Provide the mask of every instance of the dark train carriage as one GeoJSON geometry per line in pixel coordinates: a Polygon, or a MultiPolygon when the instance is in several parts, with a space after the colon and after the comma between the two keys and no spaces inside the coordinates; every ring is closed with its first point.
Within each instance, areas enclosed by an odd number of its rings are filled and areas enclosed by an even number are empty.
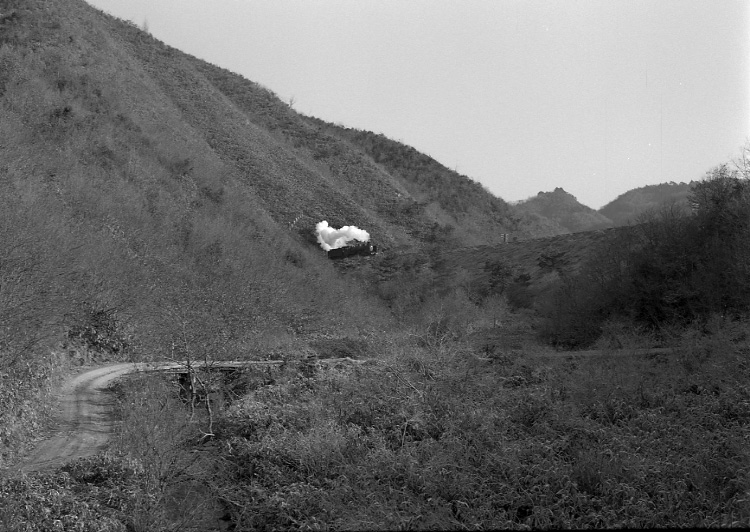
{"type": "Polygon", "coordinates": [[[377,246],[367,242],[361,242],[355,241],[355,243],[339,248],[329,250],[327,253],[329,259],[340,259],[356,255],[367,256],[375,255],[377,252],[377,246]]]}

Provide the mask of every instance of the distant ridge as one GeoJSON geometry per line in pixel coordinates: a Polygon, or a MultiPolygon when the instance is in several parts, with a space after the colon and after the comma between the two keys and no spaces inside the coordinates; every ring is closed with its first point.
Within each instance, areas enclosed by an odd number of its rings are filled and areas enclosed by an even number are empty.
{"type": "Polygon", "coordinates": [[[538,195],[516,204],[516,209],[522,212],[543,216],[557,223],[567,231],[572,233],[610,228],[614,225],[610,219],[594,210],[580,203],[573,195],[559,187],[550,192],[539,192],[538,195]]]}
{"type": "Polygon", "coordinates": [[[696,182],[692,181],[688,183],[682,182],[678,183],[672,182],[646,186],[633,189],[621,195],[601,208],[598,212],[611,220],[617,226],[627,225],[629,223],[636,223],[639,217],[648,210],[657,209],[660,205],[671,204],[686,207],[690,188],[696,182]]]}

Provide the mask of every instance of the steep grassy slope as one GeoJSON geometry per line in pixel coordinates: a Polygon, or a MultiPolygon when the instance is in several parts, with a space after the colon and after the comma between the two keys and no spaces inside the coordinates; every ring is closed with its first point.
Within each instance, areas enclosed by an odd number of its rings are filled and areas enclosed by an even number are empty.
{"type": "Polygon", "coordinates": [[[654,185],[649,185],[631,190],[621,195],[597,211],[611,220],[616,226],[620,226],[637,222],[639,216],[650,210],[657,209],[662,205],[673,203],[683,207],[687,206],[687,197],[694,182],[686,183],[682,182],[678,183],[671,182],[654,185]]]}
{"type": "MultiPolygon", "coordinates": [[[[200,145],[198,152],[191,148],[185,152],[185,165],[210,157],[221,162],[228,177],[234,178],[240,187],[255,199],[260,209],[281,227],[286,227],[296,221],[300,230],[309,233],[317,220],[326,219],[333,225],[353,224],[366,228],[377,239],[387,244],[398,242],[411,242],[407,228],[399,225],[399,220],[387,214],[399,211],[399,188],[390,176],[377,170],[357,154],[348,152],[329,139],[320,136],[274,95],[256,84],[160,44],[132,26],[102,16],[102,22],[109,34],[121,41],[131,60],[137,63],[180,124],[162,124],[162,135],[175,136],[168,131],[184,131],[200,145]]],[[[162,118],[160,108],[155,116],[162,118]]]]}
{"type": "MultiPolygon", "coordinates": [[[[534,234],[534,226],[518,219],[503,201],[410,148],[386,141],[387,149],[408,153],[407,158],[378,158],[345,135],[293,111],[266,88],[167,46],[131,24],[109,16],[78,0],[9,0],[3,4],[0,25],[0,242],[5,252],[0,264],[0,362],[8,368],[7,379],[18,393],[3,414],[15,418],[36,387],[53,378],[66,357],[49,357],[54,346],[72,352],[88,349],[112,358],[279,356],[303,351],[320,335],[365,337],[395,323],[380,299],[363,294],[357,278],[341,276],[317,245],[311,231],[322,218],[336,226],[351,224],[367,229],[383,251],[497,243],[500,233],[534,234]]],[[[4,432],[4,442],[12,442],[19,432],[4,432]]],[[[12,427],[32,426],[14,421],[12,427]]]]}
{"type": "Polygon", "coordinates": [[[528,199],[515,206],[519,211],[543,216],[558,223],[568,232],[575,232],[604,229],[613,226],[612,221],[596,211],[582,204],[572,195],[558,187],[552,192],[541,192],[536,196],[528,199]]]}
{"type": "MultiPolygon", "coordinates": [[[[355,224],[368,230],[383,248],[449,239],[451,232],[474,243],[491,242],[513,222],[500,201],[483,192],[491,212],[465,210],[465,222],[424,207],[402,182],[362,152],[296,114],[270,92],[252,82],[172,49],[131,25],[108,16],[78,0],[9,2],[4,10],[0,47],[2,120],[0,126],[5,205],[21,205],[19,212],[36,207],[65,235],[49,240],[49,256],[63,256],[57,247],[67,240],[77,277],[68,288],[87,302],[73,305],[90,313],[115,311],[137,328],[151,322],[144,307],[166,298],[187,305],[181,294],[194,295],[199,290],[230,292],[240,314],[254,323],[273,321],[282,329],[296,330],[312,319],[324,325],[328,313],[339,314],[337,289],[334,272],[310,237],[315,222],[326,218],[332,225],[355,224]],[[90,279],[91,289],[81,290],[81,278],[90,279]]],[[[47,242],[11,220],[7,225],[20,227],[6,237],[47,242]]],[[[229,296],[213,295],[214,305],[224,305],[229,296]]],[[[197,300],[211,302],[212,298],[195,295],[197,300]]]]}
{"type": "MultiPolygon", "coordinates": [[[[441,185],[435,202],[425,202],[424,197],[434,196],[434,181],[416,182],[402,179],[410,174],[410,159],[384,166],[372,153],[359,151],[329,127],[318,121],[300,116],[269,91],[237,75],[153,42],[134,27],[117,23],[111,26],[111,31],[125,40],[161,89],[179,109],[182,119],[201,135],[213,152],[226,164],[230,164],[242,174],[243,184],[250,188],[277,224],[288,224],[295,220],[303,231],[322,218],[334,225],[354,224],[367,229],[379,241],[387,245],[397,244],[414,245],[420,241],[440,239],[453,234],[456,240],[470,245],[498,241],[502,232],[521,231],[525,237],[535,234],[536,227],[527,227],[509,211],[506,204],[464,176],[455,176],[441,185]]],[[[440,165],[430,160],[433,167],[440,165]]],[[[430,158],[417,154],[423,160],[430,158]]]]}
{"type": "MultiPolygon", "coordinates": [[[[48,115],[56,128],[66,126],[55,135],[68,137],[72,157],[86,149],[95,152],[119,173],[125,165],[131,174],[141,174],[140,159],[144,151],[160,151],[158,164],[176,175],[213,182],[198,185],[209,192],[233,181],[256,202],[258,208],[281,227],[293,225],[307,237],[314,222],[326,218],[332,225],[353,224],[366,228],[382,244],[414,244],[421,240],[433,240],[452,233],[464,244],[480,244],[498,241],[500,233],[514,232],[526,237],[549,231],[538,224],[519,219],[503,202],[469,179],[453,173],[409,147],[398,147],[408,157],[381,157],[383,151],[354,149],[348,136],[320,122],[301,117],[269,91],[248,80],[170,48],[132,25],[101,14],[83,4],[46,6],[45,23],[33,19],[34,10],[14,9],[5,21],[7,42],[25,48],[31,27],[38,33],[38,47],[55,78],[49,80],[48,115]],[[99,136],[94,151],[82,144],[90,139],[72,142],[86,132],[79,131],[87,107],[95,106],[106,115],[102,121],[110,123],[112,137],[99,136]],[[69,106],[71,95],[78,99],[78,106],[69,106]]],[[[394,153],[392,145],[385,150],[394,153]]]]}
{"type": "MultiPolygon", "coordinates": [[[[352,280],[342,281],[309,234],[319,219],[361,225],[385,244],[416,243],[397,219],[378,214],[399,185],[372,165],[372,187],[350,183],[322,169],[305,148],[296,148],[235,103],[198,70],[213,68],[161,44],[134,27],[100,13],[79,0],[3,2],[0,26],[0,272],[0,378],[4,400],[0,415],[0,459],[6,459],[36,427],[37,391],[53,380],[67,362],[64,354],[89,349],[111,358],[280,356],[306,349],[307,339],[323,334],[368,335],[368,331],[392,323],[380,303],[352,289],[352,280]]],[[[261,99],[268,98],[278,116],[288,111],[265,90],[242,80],[261,99]]],[[[361,160],[356,152],[347,160],[361,160]]]]}
{"type": "MultiPolygon", "coordinates": [[[[4,74],[2,100],[3,117],[0,133],[2,139],[6,203],[44,204],[47,215],[80,240],[76,257],[91,261],[80,268],[87,273],[95,266],[101,269],[96,281],[104,283],[127,283],[120,292],[128,294],[133,287],[174,286],[182,274],[189,285],[202,276],[218,283],[225,273],[228,286],[250,272],[273,271],[277,281],[261,278],[258,283],[278,293],[279,282],[311,284],[305,278],[326,266],[298,245],[279,224],[289,213],[274,210],[256,189],[266,190],[282,173],[283,160],[303,178],[313,173],[298,169],[293,158],[264,131],[248,122],[241,131],[236,124],[243,118],[223,96],[192,70],[180,67],[185,59],[125,25],[101,14],[81,2],[23,3],[4,24],[9,26],[1,51],[4,74]],[[233,145],[244,146],[245,165],[237,164],[225,154],[233,145]],[[223,131],[229,131],[220,151],[211,145],[223,131]],[[127,270],[140,279],[134,282],[108,267],[127,270]],[[148,45],[154,56],[150,62],[136,52],[148,45]],[[296,266],[309,258],[313,267],[305,271],[296,266]],[[199,129],[201,119],[218,129],[199,129]],[[112,257],[115,264],[104,264],[99,257],[112,257]]],[[[352,207],[352,217],[365,216],[352,207]]]]}
{"type": "MultiPolygon", "coordinates": [[[[431,244],[470,245],[497,242],[502,232],[528,236],[544,230],[535,218],[519,219],[503,201],[410,148],[366,134],[352,135],[299,115],[261,86],[164,45],[131,24],[110,17],[77,0],[51,2],[14,0],[5,4],[0,37],[0,86],[3,205],[8,217],[4,244],[34,241],[36,271],[60,291],[58,300],[33,289],[24,304],[55,326],[32,327],[33,319],[19,321],[23,334],[46,329],[49,337],[70,331],[86,331],[90,320],[131,339],[111,344],[145,345],[171,337],[170,328],[192,320],[227,336],[236,347],[264,331],[281,330],[289,334],[331,327],[348,309],[339,302],[352,301],[351,313],[368,324],[367,312],[342,282],[315,243],[311,232],[317,220],[326,219],[333,225],[354,224],[368,230],[383,249],[431,244]],[[21,224],[22,213],[45,213],[21,224]],[[36,301],[60,301],[41,309],[36,301]],[[157,323],[170,313],[171,327],[157,323]]],[[[21,246],[20,265],[25,260],[32,247],[21,246]]],[[[9,299],[4,309],[13,309],[22,303],[9,299]]],[[[21,274],[5,266],[7,278],[21,274]]],[[[23,313],[7,310],[8,320],[23,313]]]]}

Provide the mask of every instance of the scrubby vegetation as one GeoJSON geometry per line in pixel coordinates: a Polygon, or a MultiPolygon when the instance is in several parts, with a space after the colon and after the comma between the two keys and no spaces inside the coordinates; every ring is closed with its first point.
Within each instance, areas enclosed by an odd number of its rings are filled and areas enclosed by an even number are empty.
{"type": "MultiPolygon", "coordinates": [[[[123,423],[120,437],[109,454],[71,464],[56,474],[3,480],[0,491],[17,495],[4,499],[7,530],[26,519],[42,530],[56,519],[69,527],[77,519],[96,530],[204,530],[224,520],[240,530],[326,528],[345,529],[577,528],[691,526],[746,526],[750,517],[747,439],[750,415],[748,322],[723,323],[718,319],[709,323],[710,335],[688,329],[675,338],[675,354],[649,357],[537,358],[542,348],[498,349],[489,360],[478,360],[469,346],[447,341],[422,348],[409,341],[389,342],[371,364],[304,371],[292,366],[267,383],[256,383],[224,410],[212,440],[198,444],[198,433],[173,389],[155,380],[129,381],[122,391],[123,423]]],[[[506,313],[506,327],[523,326],[506,313]]]]}
{"type": "Polygon", "coordinates": [[[231,499],[242,503],[228,506],[236,522],[247,528],[263,526],[392,529],[398,528],[629,527],[738,525],[749,520],[747,457],[742,441],[747,434],[748,404],[746,340],[733,344],[748,333],[747,324],[715,331],[715,338],[697,347],[686,337],[684,357],[642,361],[630,358],[552,364],[548,366],[527,358],[529,353],[504,353],[487,366],[473,363],[469,354],[447,344],[429,349],[398,349],[378,365],[343,371],[331,371],[304,379],[294,379],[251,393],[228,411],[221,443],[231,463],[231,499]]]}
{"type": "Polygon", "coordinates": [[[715,169],[690,189],[690,211],[671,205],[643,216],[639,224],[606,241],[584,265],[578,274],[565,277],[543,305],[543,312],[546,316],[545,333],[552,343],[568,347],[588,346],[600,336],[602,325],[609,320],[619,320],[657,332],[673,327],[705,322],[716,314],[729,320],[746,314],[750,308],[750,247],[750,183],[747,166],[734,170],[724,165],[715,169]]]}

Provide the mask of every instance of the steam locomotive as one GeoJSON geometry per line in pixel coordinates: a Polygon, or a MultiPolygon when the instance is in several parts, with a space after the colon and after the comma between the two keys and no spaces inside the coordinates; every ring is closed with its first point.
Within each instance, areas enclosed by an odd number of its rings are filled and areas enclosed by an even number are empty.
{"type": "Polygon", "coordinates": [[[328,259],[340,259],[356,255],[367,256],[375,255],[377,252],[377,246],[367,242],[354,241],[343,247],[332,249],[327,251],[328,259]]]}

